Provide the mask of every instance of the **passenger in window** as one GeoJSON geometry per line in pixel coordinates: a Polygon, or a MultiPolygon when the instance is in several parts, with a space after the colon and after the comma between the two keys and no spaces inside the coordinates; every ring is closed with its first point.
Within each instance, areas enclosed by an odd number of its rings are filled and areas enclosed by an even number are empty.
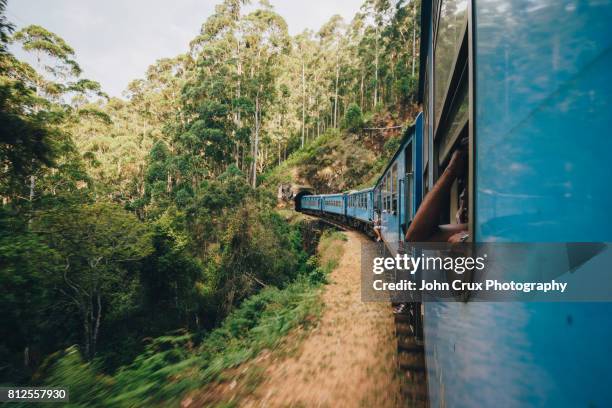
{"type": "Polygon", "coordinates": [[[380,210],[376,209],[374,213],[374,221],[373,219],[374,224],[373,229],[374,233],[376,236],[376,242],[378,242],[382,241],[381,228],[381,217],[380,210]]]}
{"type": "Polygon", "coordinates": [[[456,179],[463,177],[466,169],[466,152],[464,148],[460,148],[454,152],[448,165],[444,172],[424,199],[406,233],[406,241],[411,242],[463,242],[469,238],[467,220],[467,214],[465,202],[467,198],[467,192],[465,191],[461,194],[463,197],[457,214],[458,224],[437,225],[445,200],[448,200],[451,188],[456,179]]]}
{"type": "MultiPolygon", "coordinates": [[[[457,243],[466,241],[469,237],[467,219],[467,186],[463,190],[460,197],[460,205],[456,215],[457,224],[436,225],[443,207],[444,201],[448,199],[452,185],[456,179],[460,179],[465,175],[467,154],[464,147],[454,152],[448,165],[444,172],[424,199],[406,233],[406,242],[442,242],[457,243]]],[[[399,314],[404,313],[407,309],[407,303],[401,303],[394,308],[394,313],[399,314]]],[[[467,144],[462,142],[462,146],[467,144]]]]}

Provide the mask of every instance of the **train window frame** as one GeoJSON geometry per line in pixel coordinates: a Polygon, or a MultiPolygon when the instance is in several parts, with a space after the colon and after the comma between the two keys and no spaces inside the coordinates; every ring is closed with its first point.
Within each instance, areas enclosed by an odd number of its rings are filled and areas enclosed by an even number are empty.
{"type": "Polygon", "coordinates": [[[448,105],[449,107],[446,111],[440,126],[437,139],[434,145],[434,151],[436,156],[438,165],[440,165],[446,161],[461,135],[467,133],[469,121],[469,83],[468,72],[469,70],[467,58],[466,58],[456,83],[453,94],[449,99],[448,105]],[[455,119],[461,119],[460,109],[462,104],[467,100],[467,112],[462,113],[466,116],[464,117],[454,130],[452,127],[455,119]]]}
{"type": "Polygon", "coordinates": [[[431,190],[442,173],[452,153],[464,137],[468,139],[467,182],[468,228],[471,242],[476,240],[474,226],[475,218],[474,155],[475,135],[474,48],[474,7],[473,0],[465,0],[466,10],[452,7],[444,9],[446,18],[442,16],[445,0],[433,0],[430,5],[430,21],[424,58],[422,103],[423,117],[423,153],[421,169],[423,174],[415,174],[413,179],[415,183],[418,176],[422,181],[421,197],[425,197],[431,190]],[[438,49],[438,58],[436,58],[436,49],[441,42],[442,36],[450,35],[444,43],[445,49],[438,49]],[[455,40],[453,61],[450,66],[450,43],[455,40]],[[447,81],[441,79],[439,73],[447,74],[447,70],[439,68],[449,68],[447,81]],[[445,88],[435,90],[436,80],[445,88]],[[436,112],[436,102],[441,105],[436,112]],[[457,10],[460,10],[461,18],[458,18],[457,10]],[[440,62],[448,65],[441,66],[440,62]],[[441,31],[441,22],[444,26],[441,31]],[[436,90],[438,94],[436,101],[436,90]]]}
{"type": "Polygon", "coordinates": [[[392,211],[392,207],[391,205],[393,188],[392,187],[392,174],[393,173],[389,172],[388,177],[388,185],[387,204],[387,208],[389,213],[393,212],[392,211]]]}
{"type": "MultiPolygon", "coordinates": [[[[463,70],[463,53],[467,58],[467,48],[469,23],[468,23],[471,0],[467,0],[466,15],[462,23],[461,35],[460,39],[455,45],[453,56],[453,61],[450,66],[448,77],[446,80],[446,86],[441,95],[442,103],[438,112],[436,108],[438,101],[435,93],[436,87],[436,68],[437,64],[436,57],[436,51],[438,48],[438,30],[439,18],[435,29],[435,33],[433,50],[432,55],[434,78],[432,83],[433,97],[433,112],[433,140],[436,140],[442,123],[443,117],[448,114],[449,93],[452,89],[456,89],[456,83],[457,69],[463,70]]],[[[440,6],[438,12],[442,9],[440,6]]]]}
{"type": "Polygon", "coordinates": [[[386,201],[386,206],[385,208],[387,212],[390,212],[390,191],[391,193],[390,184],[390,173],[387,173],[385,179],[386,192],[385,203],[386,201]]]}
{"type": "Polygon", "coordinates": [[[383,178],[382,189],[382,208],[383,212],[386,212],[387,210],[387,175],[386,172],[383,178]]]}

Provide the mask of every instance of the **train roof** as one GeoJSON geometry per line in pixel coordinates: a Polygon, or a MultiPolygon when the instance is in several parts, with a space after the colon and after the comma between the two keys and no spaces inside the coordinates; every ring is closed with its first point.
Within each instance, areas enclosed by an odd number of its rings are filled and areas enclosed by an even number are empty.
{"type": "Polygon", "coordinates": [[[356,194],[361,193],[368,192],[374,189],[372,188],[374,187],[370,187],[359,190],[352,190],[347,192],[347,194],[356,194]]]}
{"type": "Polygon", "coordinates": [[[343,195],[345,193],[331,193],[327,194],[320,194],[317,196],[324,198],[326,197],[339,196],[343,195]]]}

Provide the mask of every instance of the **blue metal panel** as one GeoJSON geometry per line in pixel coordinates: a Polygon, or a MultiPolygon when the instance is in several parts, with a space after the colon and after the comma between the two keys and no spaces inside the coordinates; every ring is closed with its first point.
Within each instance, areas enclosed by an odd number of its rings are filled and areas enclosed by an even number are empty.
{"type": "MultiPolygon", "coordinates": [[[[480,241],[533,242],[612,241],[612,191],[609,186],[612,118],[612,82],[609,78],[609,68],[612,64],[612,3],[608,1],[508,0],[478,0],[475,4],[475,188],[475,239],[480,241]]],[[[425,310],[425,332],[431,406],[609,406],[612,396],[611,383],[612,303],[565,303],[561,304],[521,303],[427,303],[425,310]]]]}
{"type": "Polygon", "coordinates": [[[529,241],[604,241],[610,239],[612,232],[612,190],[610,186],[612,139],[609,132],[612,127],[612,83],[609,70],[612,65],[612,6],[610,1],[566,2],[554,0],[533,2],[514,0],[499,10],[498,1],[478,1],[476,40],[476,140],[478,185],[476,200],[478,222],[476,232],[478,240],[529,241]]]}

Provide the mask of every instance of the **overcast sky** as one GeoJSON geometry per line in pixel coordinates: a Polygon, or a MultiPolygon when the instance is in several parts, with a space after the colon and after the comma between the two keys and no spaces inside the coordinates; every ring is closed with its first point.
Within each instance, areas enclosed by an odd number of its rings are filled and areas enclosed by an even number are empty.
{"type": "MultiPolygon", "coordinates": [[[[99,81],[107,93],[119,97],[130,80],[143,76],[147,67],[156,60],[163,57],[172,57],[187,50],[189,41],[195,37],[203,21],[211,14],[219,0],[8,0],[7,16],[18,28],[31,24],[38,24],[63,37],[75,50],[78,62],[83,69],[83,77],[99,81]]],[[[296,34],[307,28],[316,30],[334,14],[339,14],[349,22],[364,0],[270,0],[277,12],[286,19],[291,34],[296,34]]]]}

